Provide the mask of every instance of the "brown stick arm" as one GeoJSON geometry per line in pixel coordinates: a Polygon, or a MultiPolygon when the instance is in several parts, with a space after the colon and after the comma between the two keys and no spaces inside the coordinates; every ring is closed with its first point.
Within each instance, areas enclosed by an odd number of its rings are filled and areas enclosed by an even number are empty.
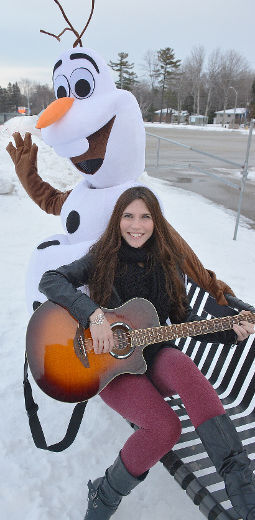
{"type": "Polygon", "coordinates": [[[30,173],[27,175],[19,175],[16,169],[17,175],[22,185],[32,200],[44,211],[49,214],[60,215],[63,204],[67,198],[71,191],[63,192],[53,187],[48,183],[42,180],[40,176],[36,173],[30,173]]]}
{"type": "Polygon", "coordinates": [[[24,139],[22,137],[17,131],[13,135],[16,147],[10,142],[6,149],[10,156],[15,166],[16,173],[23,187],[31,198],[43,211],[56,215],[60,214],[63,204],[71,192],[72,190],[65,192],[56,189],[46,182],[38,175],[37,166],[37,156],[38,148],[36,144],[32,144],[31,135],[30,133],[26,133],[24,139]]]}
{"type": "Polygon", "coordinates": [[[184,272],[196,283],[202,288],[210,293],[220,305],[229,305],[223,293],[235,295],[229,286],[221,280],[218,280],[214,272],[208,269],[206,270],[194,252],[187,243],[173,227],[166,221],[169,230],[178,250],[183,256],[183,262],[184,272]]]}

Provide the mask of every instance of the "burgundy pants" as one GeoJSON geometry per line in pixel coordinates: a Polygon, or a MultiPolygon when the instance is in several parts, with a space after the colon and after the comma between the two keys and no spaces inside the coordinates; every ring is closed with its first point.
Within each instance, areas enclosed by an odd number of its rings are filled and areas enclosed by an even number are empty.
{"type": "Polygon", "coordinates": [[[128,438],[121,451],[121,458],[127,470],[135,477],[139,476],[155,464],[165,454],[173,447],[178,440],[181,432],[181,423],[177,415],[165,401],[163,398],[178,393],[195,428],[210,418],[226,413],[216,392],[208,381],[189,357],[178,350],[173,348],[163,348],[155,357],[151,370],[145,375],[139,375],[123,374],[114,379],[100,394],[101,398],[113,409],[131,422],[135,423],[140,428],[128,438]]]}

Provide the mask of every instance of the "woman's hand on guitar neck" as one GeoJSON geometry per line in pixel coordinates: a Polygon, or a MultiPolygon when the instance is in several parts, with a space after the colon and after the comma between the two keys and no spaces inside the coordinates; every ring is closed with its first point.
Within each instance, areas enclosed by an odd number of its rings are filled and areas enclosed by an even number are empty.
{"type": "MultiPolygon", "coordinates": [[[[244,319],[240,324],[234,324],[233,326],[233,330],[236,332],[237,336],[237,341],[243,341],[249,337],[249,335],[254,333],[254,324],[250,323],[244,319]]],[[[242,311],[238,314],[244,315],[244,318],[246,313],[250,314],[249,313],[248,311],[242,311]]]]}
{"type": "Polygon", "coordinates": [[[106,318],[102,316],[103,314],[102,310],[99,308],[90,315],[90,331],[93,343],[93,348],[95,353],[98,354],[110,352],[114,346],[114,342],[112,330],[109,323],[106,318]],[[92,323],[98,320],[100,323],[92,323]],[[101,314],[102,318],[98,318],[101,314]]]}

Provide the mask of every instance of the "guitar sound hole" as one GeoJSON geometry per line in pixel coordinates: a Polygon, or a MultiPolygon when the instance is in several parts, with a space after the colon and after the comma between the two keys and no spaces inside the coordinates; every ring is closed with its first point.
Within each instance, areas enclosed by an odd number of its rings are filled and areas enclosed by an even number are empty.
{"type": "Polygon", "coordinates": [[[114,347],[110,354],[114,357],[121,359],[126,358],[130,356],[134,350],[134,347],[131,346],[131,338],[129,332],[130,328],[127,324],[123,323],[116,323],[111,325],[113,333],[114,341],[114,347]]]}

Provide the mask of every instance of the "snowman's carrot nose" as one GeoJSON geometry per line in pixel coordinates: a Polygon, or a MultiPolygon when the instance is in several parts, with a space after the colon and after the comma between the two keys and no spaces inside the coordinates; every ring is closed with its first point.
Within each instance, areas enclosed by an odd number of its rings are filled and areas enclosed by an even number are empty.
{"type": "Polygon", "coordinates": [[[57,121],[65,115],[71,107],[74,101],[74,98],[67,97],[63,97],[54,101],[46,108],[37,121],[36,128],[40,129],[51,125],[57,121]]]}

